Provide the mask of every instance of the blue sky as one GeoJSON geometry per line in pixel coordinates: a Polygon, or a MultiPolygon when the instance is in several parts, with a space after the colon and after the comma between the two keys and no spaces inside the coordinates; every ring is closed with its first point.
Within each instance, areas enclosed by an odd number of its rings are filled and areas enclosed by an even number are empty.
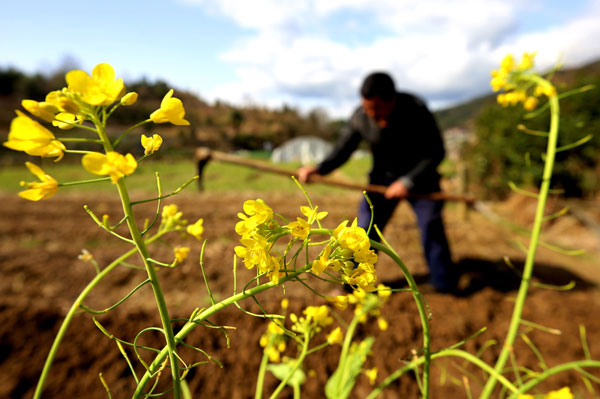
{"type": "Polygon", "coordinates": [[[567,67],[600,59],[600,0],[315,0],[106,0],[101,2],[56,0],[52,1],[24,0],[5,3],[0,21],[0,68],[12,66],[27,72],[52,72],[65,65],[90,71],[99,62],[109,62],[125,81],[141,78],[166,80],[175,88],[188,90],[211,102],[218,99],[237,104],[257,104],[276,108],[285,103],[307,111],[318,106],[334,117],[345,117],[358,101],[357,89],[363,77],[372,70],[387,70],[393,75],[399,88],[421,95],[435,110],[489,92],[489,71],[496,67],[504,54],[536,50],[539,69],[549,68],[560,59],[567,67]]]}

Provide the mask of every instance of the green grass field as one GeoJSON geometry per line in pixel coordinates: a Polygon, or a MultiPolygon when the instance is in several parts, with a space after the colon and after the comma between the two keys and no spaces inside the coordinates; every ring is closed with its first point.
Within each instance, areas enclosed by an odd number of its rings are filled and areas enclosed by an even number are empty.
{"type": "MultiPolygon", "coordinates": [[[[203,172],[203,177],[204,190],[208,192],[243,191],[278,192],[298,192],[298,188],[291,178],[261,171],[246,167],[213,161],[208,163],[203,172]]],[[[159,173],[164,194],[174,190],[187,181],[197,175],[197,168],[193,160],[178,160],[147,161],[141,163],[135,173],[127,178],[127,184],[131,191],[140,192],[151,194],[156,193],[156,183],[155,172],[159,173]]],[[[100,177],[86,172],[79,163],[52,162],[52,160],[42,160],[41,166],[44,171],[62,183],[92,179],[100,177]]],[[[24,166],[5,166],[0,169],[0,192],[15,193],[23,189],[20,185],[21,181],[35,181],[36,177],[29,173],[28,169],[24,166]]],[[[370,158],[352,159],[335,173],[336,177],[350,181],[360,183],[366,183],[366,174],[370,166],[370,158]]],[[[112,192],[114,187],[109,181],[98,183],[64,187],[60,187],[60,191],[65,193],[86,192],[112,192]]],[[[320,193],[331,192],[332,188],[317,184],[310,186],[310,193],[320,193]]],[[[279,167],[289,169],[292,174],[300,164],[278,164],[279,167]]],[[[195,181],[187,190],[197,190],[195,181]]],[[[32,158],[30,162],[38,162],[39,158],[32,158]]],[[[337,192],[344,189],[333,189],[337,192]]]]}

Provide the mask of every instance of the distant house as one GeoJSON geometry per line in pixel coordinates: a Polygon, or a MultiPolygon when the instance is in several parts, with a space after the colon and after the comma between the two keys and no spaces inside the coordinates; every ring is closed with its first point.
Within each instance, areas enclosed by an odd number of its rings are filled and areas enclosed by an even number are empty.
{"type": "Polygon", "coordinates": [[[272,153],[271,160],[274,162],[299,162],[304,165],[311,164],[316,164],[322,161],[325,157],[332,149],[332,145],[323,139],[312,136],[301,136],[292,139],[275,148],[272,153]]]}

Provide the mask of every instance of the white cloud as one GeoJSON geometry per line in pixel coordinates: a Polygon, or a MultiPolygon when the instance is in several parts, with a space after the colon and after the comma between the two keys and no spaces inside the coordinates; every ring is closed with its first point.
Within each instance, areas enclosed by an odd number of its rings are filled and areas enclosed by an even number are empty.
{"type": "MultiPolygon", "coordinates": [[[[223,96],[232,101],[242,101],[250,97],[267,105],[280,105],[285,102],[307,107],[322,106],[338,118],[348,114],[358,99],[357,89],[363,77],[372,70],[387,70],[393,75],[399,87],[421,95],[435,108],[455,101],[463,101],[488,91],[489,72],[507,52],[538,51],[540,66],[547,68],[553,64],[561,52],[568,63],[580,63],[597,59],[600,55],[600,0],[592,2],[585,14],[562,25],[523,35],[519,13],[545,6],[538,2],[461,0],[449,2],[444,0],[414,1],[388,0],[337,0],[321,1],[261,0],[249,2],[244,0],[222,0],[210,3],[212,10],[228,17],[250,30],[248,36],[239,40],[235,47],[222,52],[222,59],[234,66],[237,81],[217,88],[208,96],[215,98],[223,96]],[[357,43],[348,40],[330,25],[334,22],[347,21],[346,27],[359,33],[361,40],[357,43]]],[[[185,0],[206,5],[204,0],[185,0]]]]}

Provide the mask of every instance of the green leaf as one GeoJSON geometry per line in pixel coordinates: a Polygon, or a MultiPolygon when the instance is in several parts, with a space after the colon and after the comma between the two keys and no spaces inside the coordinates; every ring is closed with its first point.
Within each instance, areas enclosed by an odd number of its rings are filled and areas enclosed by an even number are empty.
{"type": "Polygon", "coordinates": [[[370,351],[371,347],[375,340],[373,337],[369,337],[357,345],[354,345],[344,362],[343,358],[340,364],[328,381],[325,388],[325,394],[328,399],[344,399],[348,398],[355,384],[357,378],[361,371],[366,358],[370,351]]]}
{"type": "MultiPolygon", "coordinates": [[[[291,373],[293,367],[295,366],[294,361],[291,361],[287,363],[273,364],[269,364],[266,369],[271,372],[275,377],[282,381],[291,373]]],[[[288,380],[287,384],[291,386],[299,386],[305,382],[306,376],[303,370],[299,367],[288,380]]]]}

